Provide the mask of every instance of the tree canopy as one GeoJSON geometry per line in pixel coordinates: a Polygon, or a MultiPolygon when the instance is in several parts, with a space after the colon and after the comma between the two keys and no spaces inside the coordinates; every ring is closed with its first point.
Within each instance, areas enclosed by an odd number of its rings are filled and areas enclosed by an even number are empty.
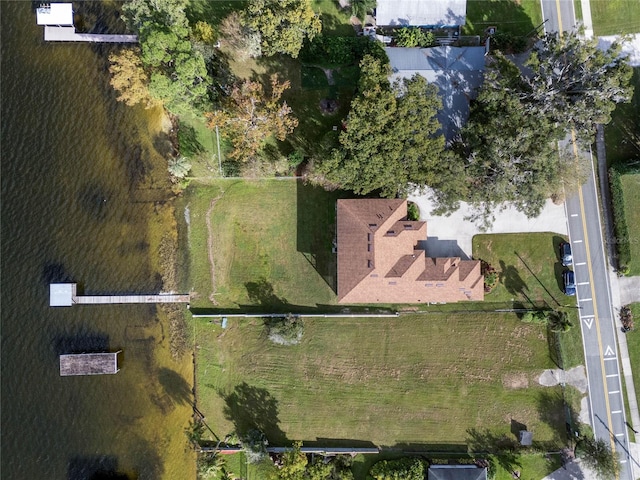
{"type": "Polygon", "coordinates": [[[270,92],[265,92],[263,86],[259,82],[245,81],[233,87],[222,109],[207,114],[209,128],[220,127],[224,129],[233,144],[233,150],[229,156],[234,159],[244,161],[253,157],[261,148],[266,140],[272,136],[280,140],[284,140],[288,134],[294,130],[298,123],[287,103],[280,101],[283,92],[289,88],[289,82],[279,82],[278,75],[271,75],[270,92]]]}
{"type": "Polygon", "coordinates": [[[580,459],[590,468],[594,471],[600,480],[609,480],[617,477],[619,468],[618,459],[618,455],[612,451],[607,441],[603,439],[596,440],[592,437],[581,437],[578,443],[579,453],[580,459]]]}
{"type": "Polygon", "coordinates": [[[318,170],[330,182],[360,194],[365,194],[380,189],[382,196],[393,196],[414,186],[430,185],[434,180],[434,173],[444,147],[443,136],[437,134],[440,127],[436,114],[440,104],[435,87],[418,75],[391,85],[388,79],[390,69],[389,64],[366,54],[361,63],[361,75],[358,85],[358,93],[352,102],[344,129],[339,136],[340,148],[334,150],[329,157],[320,163],[318,170]]]}
{"type": "Polygon", "coordinates": [[[182,113],[194,107],[198,108],[205,101],[209,82],[203,55],[194,49],[189,39],[188,21],[184,10],[187,4],[187,0],[131,0],[123,6],[123,15],[129,26],[138,32],[141,49],[141,61],[149,80],[148,88],[152,97],[163,102],[168,109],[175,113],[182,113]]]}
{"type": "Polygon", "coordinates": [[[148,107],[152,106],[153,102],[151,98],[148,86],[149,78],[142,65],[139,49],[129,48],[125,48],[116,52],[112,52],[109,56],[110,65],[109,70],[111,74],[110,84],[118,93],[117,100],[123,102],[127,105],[131,106],[141,103],[148,107]]]}
{"type": "Polygon", "coordinates": [[[319,17],[312,9],[310,0],[250,0],[244,16],[244,24],[251,30],[260,34],[262,53],[267,56],[283,53],[296,58],[306,37],[310,40],[321,31],[321,22],[319,17]]]}

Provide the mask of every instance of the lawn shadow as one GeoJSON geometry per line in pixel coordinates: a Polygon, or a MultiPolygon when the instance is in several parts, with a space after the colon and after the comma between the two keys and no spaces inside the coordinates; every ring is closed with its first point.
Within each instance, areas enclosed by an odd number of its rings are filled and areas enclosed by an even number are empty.
{"type": "Polygon", "coordinates": [[[346,192],[328,192],[317,186],[306,185],[298,180],[297,187],[297,251],[303,255],[335,293],[337,289],[337,255],[333,251],[336,233],[336,202],[338,198],[347,196],[346,192]]]}
{"type": "Polygon", "coordinates": [[[488,2],[485,0],[469,0],[467,3],[466,22],[464,29],[464,34],[475,34],[482,35],[487,27],[497,25],[501,33],[510,33],[514,35],[524,36],[530,33],[535,28],[530,17],[520,4],[511,0],[495,0],[488,2]]]}
{"type": "Polygon", "coordinates": [[[515,440],[506,434],[495,434],[488,429],[480,430],[475,428],[467,429],[468,436],[467,441],[469,452],[479,454],[494,454],[497,461],[507,472],[511,472],[521,467],[517,450],[518,444],[515,440]]]}
{"type": "Polygon", "coordinates": [[[545,442],[536,442],[534,436],[534,445],[538,448],[549,450],[557,450],[566,444],[567,438],[567,425],[571,420],[571,416],[570,409],[565,406],[563,395],[561,390],[558,388],[551,390],[543,390],[538,393],[537,398],[537,407],[540,420],[548,426],[553,433],[552,439],[545,442]]]}
{"type": "Polygon", "coordinates": [[[562,265],[561,258],[560,246],[565,240],[564,238],[557,236],[552,236],[552,242],[553,250],[556,256],[556,261],[554,264],[554,277],[556,280],[557,286],[560,291],[563,291],[563,286],[562,273],[567,268],[562,265]]]}
{"type": "Polygon", "coordinates": [[[192,404],[194,400],[193,391],[182,375],[168,368],[161,368],[158,373],[158,380],[166,393],[170,396],[173,401],[180,404],[192,404]]]}
{"type": "Polygon", "coordinates": [[[535,302],[529,298],[525,291],[529,290],[527,285],[521,277],[515,266],[511,265],[507,266],[503,260],[499,260],[500,270],[498,273],[499,277],[499,281],[511,295],[519,296],[526,300],[531,306],[535,306],[535,302]]]}
{"type": "Polygon", "coordinates": [[[243,437],[253,430],[258,430],[265,434],[271,445],[285,445],[288,441],[285,433],[280,429],[278,415],[278,402],[266,389],[250,385],[245,382],[237,385],[229,395],[221,395],[225,402],[224,413],[225,417],[234,424],[235,430],[239,437],[243,437]]]}
{"type": "Polygon", "coordinates": [[[512,418],[511,421],[511,425],[510,430],[512,434],[513,434],[517,441],[519,441],[521,431],[525,431],[527,430],[527,426],[517,421],[512,418]]]}
{"type": "Polygon", "coordinates": [[[276,295],[272,284],[266,280],[267,279],[263,277],[254,282],[248,282],[244,284],[247,291],[248,298],[254,303],[264,307],[275,308],[283,307],[289,305],[288,301],[284,298],[279,297],[276,295]]]}
{"type": "MultiPolygon", "coordinates": [[[[562,306],[555,297],[542,282],[520,255],[516,250],[514,253],[525,267],[532,276],[538,283],[550,298],[556,306],[562,306]]],[[[550,307],[552,306],[547,305],[550,307]]]]}

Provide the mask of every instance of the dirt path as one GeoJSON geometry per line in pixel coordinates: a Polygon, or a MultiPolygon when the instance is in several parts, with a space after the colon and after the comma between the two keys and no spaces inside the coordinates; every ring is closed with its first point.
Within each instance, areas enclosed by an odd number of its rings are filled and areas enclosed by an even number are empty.
{"type": "Polygon", "coordinates": [[[210,267],[210,271],[212,290],[209,298],[213,305],[219,305],[215,298],[216,289],[215,282],[216,278],[215,273],[214,257],[213,255],[214,251],[213,234],[214,234],[211,219],[211,215],[216,204],[224,195],[224,190],[221,194],[212,200],[206,214],[207,238],[208,256],[210,267]]]}

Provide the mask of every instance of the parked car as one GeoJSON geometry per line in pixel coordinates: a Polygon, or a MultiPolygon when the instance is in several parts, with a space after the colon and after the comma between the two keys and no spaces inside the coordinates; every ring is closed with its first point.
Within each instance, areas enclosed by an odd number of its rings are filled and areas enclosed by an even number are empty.
{"type": "Polygon", "coordinates": [[[563,273],[563,281],[564,293],[569,296],[572,296],[576,294],[575,273],[571,270],[565,270],[563,273]]]}
{"type": "Polygon", "coordinates": [[[563,267],[564,266],[570,266],[572,263],[572,256],[571,245],[567,242],[562,242],[560,245],[560,254],[563,267]]]}

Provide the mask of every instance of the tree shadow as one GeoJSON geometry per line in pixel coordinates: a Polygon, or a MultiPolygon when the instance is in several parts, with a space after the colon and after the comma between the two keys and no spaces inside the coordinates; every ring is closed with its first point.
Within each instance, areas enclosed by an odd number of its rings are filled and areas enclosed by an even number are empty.
{"type": "Polygon", "coordinates": [[[528,430],[526,425],[519,422],[517,420],[511,419],[511,425],[510,430],[517,440],[519,441],[520,436],[520,432],[524,430],[528,430]]]}
{"type": "Polygon", "coordinates": [[[528,290],[528,286],[521,277],[517,269],[512,265],[507,266],[503,260],[499,260],[500,267],[499,280],[505,287],[508,292],[513,295],[521,295],[527,299],[530,303],[534,303],[528,298],[524,290],[528,290]]]}
{"type": "Polygon", "coordinates": [[[71,458],[68,463],[67,470],[67,480],[135,480],[137,476],[133,477],[124,473],[118,472],[118,460],[116,456],[104,455],[97,455],[93,456],[79,456],[71,458]]]}
{"type": "Polygon", "coordinates": [[[467,441],[469,452],[479,454],[491,454],[495,456],[497,462],[508,472],[512,472],[521,466],[518,456],[517,448],[518,444],[514,439],[505,434],[495,434],[488,429],[480,430],[475,428],[467,429],[468,436],[467,441]]]}
{"type": "Polygon", "coordinates": [[[43,266],[41,278],[43,283],[47,286],[52,283],[76,283],[72,275],[66,270],[65,266],[61,263],[52,262],[48,262],[43,266]]]}
{"type": "Polygon", "coordinates": [[[192,404],[194,400],[193,391],[183,376],[173,370],[166,368],[161,368],[158,373],[158,379],[165,392],[170,396],[173,401],[182,404],[192,404]]]}
{"type": "Polygon", "coordinates": [[[524,260],[518,253],[516,250],[514,253],[518,258],[527,270],[538,283],[551,299],[557,306],[561,306],[561,305],[552,293],[548,290],[547,286],[543,283],[524,260]]]}
{"type": "Polygon", "coordinates": [[[107,334],[85,330],[80,330],[73,335],[63,335],[55,336],[53,342],[53,349],[56,355],[90,353],[99,353],[109,351],[109,337],[107,334]]]}
{"type": "Polygon", "coordinates": [[[557,388],[552,390],[543,390],[538,392],[537,397],[537,407],[540,420],[547,425],[553,433],[552,439],[542,443],[533,441],[537,447],[546,448],[550,450],[562,448],[566,443],[567,439],[566,433],[567,429],[567,425],[571,419],[569,409],[565,405],[563,395],[561,389],[557,388]]]}
{"type": "Polygon", "coordinates": [[[262,306],[276,308],[285,306],[290,304],[285,298],[281,298],[276,295],[272,284],[263,277],[254,282],[248,282],[244,284],[247,291],[248,296],[251,301],[262,306]]]}
{"type": "Polygon", "coordinates": [[[243,382],[235,387],[230,394],[222,396],[226,404],[224,408],[224,416],[233,423],[237,434],[242,437],[252,430],[258,430],[265,434],[271,445],[285,445],[288,441],[286,435],[279,427],[278,410],[278,401],[265,389],[253,386],[243,382]]]}

